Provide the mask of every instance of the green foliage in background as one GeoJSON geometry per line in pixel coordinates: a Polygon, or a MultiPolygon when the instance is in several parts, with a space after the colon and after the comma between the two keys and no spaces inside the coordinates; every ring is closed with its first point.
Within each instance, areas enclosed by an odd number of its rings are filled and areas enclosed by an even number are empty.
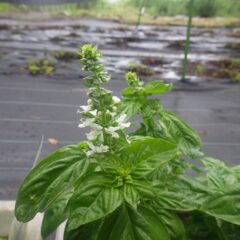
{"type": "MultiPolygon", "coordinates": [[[[197,16],[203,17],[226,16],[233,16],[240,17],[240,2],[237,0],[194,0],[194,15],[197,16]]],[[[157,16],[166,16],[187,15],[187,9],[189,1],[187,0],[149,0],[146,5],[146,10],[151,14],[157,16]]],[[[126,0],[129,4],[133,4],[136,7],[138,7],[140,3],[140,0],[126,0]]]]}
{"type": "Polygon", "coordinates": [[[90,45],[84,45],[79,53],[82,68],[90,74],[85,79],[88,97],[87,105],[78,111],[84,118],[80,119],[79,128],[87,127],[91,130],[86,135],[86,140],[77,144],[63,147],[43,159],[31,170],[22,183],[18,192],[15,210],[16,218],[22,222],[28,222],[39,212],[44,212],[44,218],[42,228],[42,234],[44,239],[55,230],[57,226],[67,220],[64,240],[158,240],[192,240],[204,239],[225,240],[238,240],[240,228],[240,166],[229,167],[222,161],[208,157],[204,157],[201,151],[201,140],[197,133],[186,122],[163,106],[159,97],[172,90],[172,85],[160,81],[142,82],[135,73],[129,71],[126,75],[127,87],[121,91],[121,99],[114,95],[102,85],[111,79],[104,67],[100,62],[101,55],[97,49],[90,45]],[[190,169],[196,171],[195,177],[189,174],[190,169]],[[197,168],[194,158],[201,166],[197,168]],[[141,121],[135,122],[136,116],[141,121]],[[127,134],[126,128],[130,128],[127,134]]]}
{"type": "MultiPolygon", "coordinates": [[[[15,5],[4,3],[0,3],[0,12],[12,11],[15,10],[25,11],[25,12],[34,10],[47,12],[55,14],[61,14],[81,16],[88,15],[104,15],[106,16],[110,14],[118,16],[117,15],[124,12],[124,9],[126,15],[137,15],[139,9],[142,3],[142,0],[120,0],[115,3],[111,4],[106,0],[94,0],[89,2],[84,3],[68,4],[52,5],[34,6],[30,6],[22,4],[15,5]]],[[[225,16],[240,17],[240,0],[195,0],[194,16],[207,17],[221,16],[225,16]]],[[[146,12],[151,15],[155,17],[160,16],[166,16],[187,15],[187,7],[190,0],[148,0],[146,4],[146,12]]]]}

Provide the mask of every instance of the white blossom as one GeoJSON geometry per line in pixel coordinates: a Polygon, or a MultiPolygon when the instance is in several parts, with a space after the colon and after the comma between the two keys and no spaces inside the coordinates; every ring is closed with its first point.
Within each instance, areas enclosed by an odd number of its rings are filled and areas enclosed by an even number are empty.
{"type": "Polygon", "coordinates": [[[109,147],[105,145],[101,144],[100,146],[96,146],[94,145],[90,142],[88,142],[88,147],[89,145],[90,150],[86,152],[87,156],[90,156],[94,154],[95,153],[100,153],[107,152],[109,149],[109,147]]]}
{"type": "Polygon", "coordinates": [[[91,106],[89,105],[85,105],[87,106],[82,105],[82,106],[79,107],[83,110],[78,109],[77,112],[78,114],[85,113],[91,111],[91,106]]]}
{"type": "Polygon", "coordinates": [[[79,128],[83,128],[91,126],[93,123],[94,125],[94,120],[92,119],[87,119],[83,120],[85,119],[80,119],[80,124],[78,126],[79,128]]]}
{"type": "Polygon", "coordinates": [[[107,110],[106,113],[111,115],[112,116],[116,115],[115,114],[114,112],[107,110]]]}
{"type": "Polygon", "coordinates": [[[80,121],[81,123],[77,126],[80,128],[90,127],[91,128],[96,130],[100,130],[102,129],[102,125],[101,127],[100,125],[95,123],[94,120],[95,119],[86,118],[85,121],[82,119],[80,121]]]}
{"type": "Polygon", "coordinates": [[[87,112],[91,110],[91,106],[89,105],[85,105],[87,106],[82,105],[82,106],[79,107],[84,111],[82,112],[87,112]]]}
{"type": "Polygon", "coordinates": [[[98,115],[97,114],[97,110],[96,109],[88,112],[90,113],[94,116],[98,115]]]}
{"type": "Polygon", "coordinates": [[[93,140],[98,136],[99,132],[94,130],[86,134],[87,139],[91,141],[93,140]]]}
{"type": "Polygon", "coordinates": [[[100,125],[95,123],[91,125],[92,128],[96,130],[102,130],[104,128],[100,125]]]}
{"type": "Polygon", "coordinates": [[[90,88],[89,88],[86,94],[89,95],[93,92],[95,92],[93,91],[97,89],[94,87],[90,88]]]}
{"type": "Polygon", "coordinates": [[[113,96],[112,99],[115,104],[119,103],[121,101],[120,98],[116,97],[118,96],[113,96]]]}
{"type": "Polygon", "coordinates": [[[127,115],[125,114],[123,114],[123,115],[119,117],[116,121],[118,123],[119,127],[123,129],[126,128],[130,127],[130,122],[125,123],[125,120],[127,115]]]}
{"type": "Polygon", "coordinates": [[[106,132],[112,135],[113,138],[119,138],[119,135],[116,131],[120,129],[119,127],[109,127],[105,129],[106,132]]]}

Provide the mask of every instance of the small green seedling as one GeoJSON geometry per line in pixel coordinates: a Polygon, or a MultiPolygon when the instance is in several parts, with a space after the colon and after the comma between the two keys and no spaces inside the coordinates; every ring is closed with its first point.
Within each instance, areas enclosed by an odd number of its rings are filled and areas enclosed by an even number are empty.
{"type": "Polygon", "coordinates": [[[55,66],[56,62],[47,60],[48,59],[41,59],[39,60],[34,60],[28,61],[27,66],[26,68],[29,73],[33,75],[43,74],[46,75],[51,75],[55,70],[55,66]]]}
{"type": "Polygon", "coordinates": [[[203,75],[204,74],[206,70],[204,66],[201,65],[197,65],[196,69],[196,73],[199,75],[203,75]]]}

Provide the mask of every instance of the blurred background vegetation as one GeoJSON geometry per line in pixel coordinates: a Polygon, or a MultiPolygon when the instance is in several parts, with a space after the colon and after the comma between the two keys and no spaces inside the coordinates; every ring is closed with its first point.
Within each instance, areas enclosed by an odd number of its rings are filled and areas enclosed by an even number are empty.
{"type": "MultiPolygon", "coordinates": [[[[11,12],[27,12],[34,11],[47,13],[55,15],[76,16],[88,16],[95,17],[116,18],[125,20],[129,22],[135,21],[141,5],[144,0],[76,0],[75,3],[69,3],[69,1],[64,1],[68,3],[63,3],[64,0],[60,0],[61,4],[40,4],[44,1],[38,0],[8,0],[0,1],[0,14],[11,12]],[[10,3],[14,2],[18,4],[10,3]],[[30,3],[32,4],[25,4],[30,3]]],[[[239,18],[240,14],[240,0],[194,0],[194,16],[206,18],[215,17],[226,17],[239,18]]],[[[187,14],[189,0],[146,0],[145,13],[143,18],[143,22],[152,23],[151,21],[159,17],[174,16],[181,16],[187,14]]],[[[51,0],[47,1],[51,3],[51,0]]],[[[53,0],[57,2],[58,0],[53,0]]]]}
{"type": "MultiPolygon", "coordinates": [[[[204,17],[225,16],[233,16],[240,17],[240,0],[194,0],[194,16],[204,17]]],[[[155,16],[167,16],[186,15],[189,1],[187,0],[148,0],[146,6],[146,11],[155,16]]],[[[139,5],[140,0],[129,0],[125,2],[136,7],[140,6],[139,5]]]]}

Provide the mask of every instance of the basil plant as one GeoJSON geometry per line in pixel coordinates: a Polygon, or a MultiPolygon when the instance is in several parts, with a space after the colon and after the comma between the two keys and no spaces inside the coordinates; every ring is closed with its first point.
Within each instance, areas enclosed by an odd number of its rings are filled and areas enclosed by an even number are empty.
{"type": "Polygon", "coordinates": [[[85,79],[89,99],[86,106],[81,106],[78,112],[82,117],[78,127],[90,129],[86,136],[86,140],[74,145],[65,146],[40,161],[25,178],[18,192],[15,210],[15,215],[20,222],[28,222],[38,213],[45,213],[42,225],[42,235],[45,239],[62,223],[66,221],[64,240],[194,240],[198,239],[225,240],[235,240],[240,239],[240,180],[240,167],[227,167],[222,161],[208,157],[204,157],[201,151],[201,141],[197,133],[186,123],[175,114],[165,109],[157,96],[172,90],[172,85],[158,81],[154,81],[144,84],[134,72],[126,73],[127,88],[123,89],[121,99],[111,94],[113,93],[103,87],[103,83],[108,82],[110,78],[103,65],[99,63],[101,56],[97,48],[90,45],[84,45],[79,52],[80,61],[84,69],[90,73],[85,79]],[[197,167],[192,159],[198,162],[197,167]]]}

